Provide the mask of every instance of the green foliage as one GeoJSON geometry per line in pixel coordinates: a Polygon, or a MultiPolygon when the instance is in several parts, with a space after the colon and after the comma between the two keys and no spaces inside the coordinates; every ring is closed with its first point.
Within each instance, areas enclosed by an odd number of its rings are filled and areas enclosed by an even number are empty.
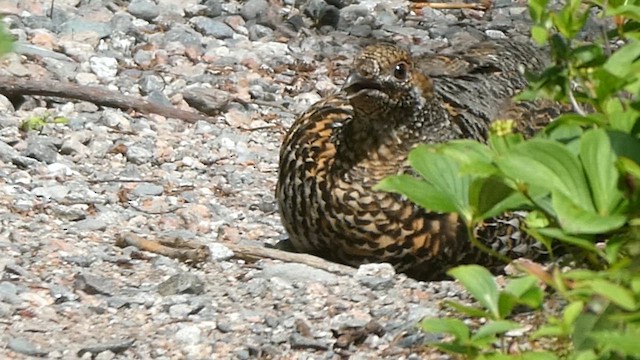
{"type": "Polygon", "coordinates": [[[20,126],[20,130],[25,132],[32,131],[40,131],[45,125],[50,124],[60,124],[65,125],[69,123],[68,119],[64,117],[55,117],[48,114],[43,115],[45,116],[33,116],[23,121],[20,126]]]}
{"type": "Polygon", "coordinates": [[[542,74],[532,75],[529,89],[517,96],[519,100],[550,99],[572,106],[574,112],[561,115],[531,140],[512,133],[513,121],[495,121],[486,144],[468,140],[418,147],[411,152],[409,160],[420,177],[404,175],[387,178],[378,185],[379,190],[399,192],[426,209],[441,212],[456,211],[461,215],[472,243],[488,253],[495,254],[475,238],[473,230],[484,220],[515,210],[528,211],[523,230],[550,248],[559,243],[569,247],[579,266],[571,270],[546,272],[534,264],[520,266],[529,275],[512,279],[501,289],[487,270],[475,265],[459,266],[448,273],[460,282],[478,303],[475,307],[447,300],[446,305],[467,317],[487,319],[479,329],[457,319],[426,319],[421,324],[425,331],[448,334],[448,340],[430,344],[444,351],[476,359],[618,359],[640,358],[640,0],[567,0],[561,8],[551,11],[547,0],[529,0],[530,13],[533,20],[532,39],[550,48],[552,63],[542,74]],[[548,339],[550,344],[567,348],[568,353],[560,353],[557,348],[512,355],[496,346],[505,333],[518,327],[511,319],[516,306],[541,311],[545,296],[541,286],[552,288],[565,304],[557,316],[551,316],[530,335],[530,339],[548,339]],[[596,44],[578,40],[590,15],[614,25],[596,44]]]}
{"type": "Polygon", "coordinates": [[[5,31],[4,27],[0,24],[0,56],[11,51],[12,49],[13,43],[9,34],[5,31]]]}

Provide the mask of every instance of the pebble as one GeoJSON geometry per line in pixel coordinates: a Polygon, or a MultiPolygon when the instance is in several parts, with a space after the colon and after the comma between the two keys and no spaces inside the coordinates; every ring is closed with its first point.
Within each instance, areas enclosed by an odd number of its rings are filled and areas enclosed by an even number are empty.
{"type": "Polygon", "coordinates": [[[204,35],[209,36],[219,39],[224,39],[231,38],[234,34],[233,29],[228,25],[222,22],[202,16],[196,16],[189,20],[194,26],[196,30],[204,35]]]}
{"type": "Polygon", "coordinates": [[[147,21],[151,21],[157,17],[160,13],[160,7],[153,2],[148,0],[132,0],[129,4],[127,8],[128,12],[132,15],[147,21]]]}
{"type": "Polygon", "coordinates": [[[7,344],[8,348],[14,351],[25,355],[37,357],[43,357],[48,355],[48,351],[39,348],[24,338],[10,338],[7,344]]]}
{"type": "Polygon", "coordinates": [[[198,277],[189,273],[181,273],[175,275],[158,285],[158,293],[164,296],[179,294],[196,294],[194,295],[202,294],[204,290],[204,282],[198,277]]]}

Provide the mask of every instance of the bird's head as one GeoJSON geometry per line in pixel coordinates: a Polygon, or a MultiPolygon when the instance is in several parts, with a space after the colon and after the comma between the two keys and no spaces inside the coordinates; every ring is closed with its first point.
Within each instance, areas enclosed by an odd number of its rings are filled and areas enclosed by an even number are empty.
{"type": "Polygon", "coordinates": [[[431,80],[419,71],[414,68],[412,59],[408,51],[394,44],[381,43],[365,47],[355,59],[353,69],[343,85],[342,90],[347,96],[353,107],[370,111],[380,108],[391,110],[406,107],[416,108],[422,102],[433,95],[433,86],[431,80]]]}

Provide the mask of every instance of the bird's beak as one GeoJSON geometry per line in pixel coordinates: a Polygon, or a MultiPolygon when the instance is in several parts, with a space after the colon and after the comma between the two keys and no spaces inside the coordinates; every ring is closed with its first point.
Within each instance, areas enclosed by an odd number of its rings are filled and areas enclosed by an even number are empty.
{"type": "Polygon", "coordinates": [[[343,84],[342,89],[347,95],[352,96],[358,93],[363,90],[381,90],[381,86],[376,82],[370,79],[365,78],[356,72],[352,72],[347,78],[343,84]]]}

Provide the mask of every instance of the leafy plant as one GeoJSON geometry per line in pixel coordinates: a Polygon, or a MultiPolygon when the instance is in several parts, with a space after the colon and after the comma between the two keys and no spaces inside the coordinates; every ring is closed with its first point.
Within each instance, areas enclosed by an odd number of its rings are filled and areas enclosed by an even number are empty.
{"type": "Polygon", "coordinates": [[[569,353],[562,356],[572,359],[640,359],[640,0],[567,0],[561,8],[551,11],[547,0],[529,0],[529,9],[533,21],[532,38],[550,49],[552,62],[544,72],[532,76],[530,87],[517,97],[521,100],[550,99],[570,105],[574,111],[560,116],[531,140],[511,132],[513,120],[496,121],[486,144],[468,140],[459,140],[444,144],[419,146],[410,153],[409,162],[419,176],[399,175],[382,180],[377,189],[401,193],[420,206],[433,211],[459,213],[473,244],[486,252],[499,256],[475,238],[473,230],[483,221],[510,211],[528,211],[523,230],[552,250],[559,244],[569,246],[579,266],[571,270],[547,272],[534,263],[520,263],[527,276],[510,280],[501,291],[490,273],[476,266],[464,266],[452,269],[448,274],[458,280],[477,301],[477,307],[447,301],[448,306],[467,316],[489,319],[486,324],[475,330],[458,319],[426,319],[422,324],[423,330],[448,334],[452,339],[432,344],[443,350],[473,358],[557,358],[560,353],[534,352],[512,355],[496,348],[496,341],[517,325],[510,320],[515,305],[523,305],[540,312],[543,297],[542,284],[554,290],[566,303],[558,316],[551,316],[531,335],[532,339],[551,338],[555,344],[570,344],[569,353]],[[594,44],[579,40],[589,16],[614,24],[613,28],[603,32],[603,38],[594,44]]]}
{"type": "Polygon", "coordinates": [[[69,123],[69,120],[65,117],[55,117],[48,113],[43,116],[33,116],[28,118],[22,122],[19,129],[26,132],[31,131],[40,131],[45,125],[50,124],[63,124],[65,125],[69,123]]]}
{"type": "Polygon", "coordinates": [[[0,55],[2,55],[11,51],[13,46],[13,43],[9,34],[5,31],[4,27],[0,24],[0,55]]]}

